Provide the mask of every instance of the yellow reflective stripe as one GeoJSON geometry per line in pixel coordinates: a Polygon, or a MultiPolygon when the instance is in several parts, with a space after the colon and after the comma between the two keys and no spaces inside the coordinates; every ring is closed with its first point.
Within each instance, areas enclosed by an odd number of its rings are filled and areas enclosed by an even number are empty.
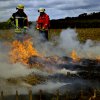
{"type": "Polygon", "coordinates": [[[27,19],[27,17],[24,17],[24,19],[27,19]]]}
{"type": "Polygon", "coordinates": [[[23,31],[20,29],[16,28],[15,31],[17,33],[21,33],[23,31]]]}
{"type": "Polygon", "coordinates": [[[13,15],[11,18],[14,19],[13,15]]]}
{"type": "Polygon", "coordinates": [[[24,26],[24,28],[27,28],[27,26],[24,26]]]}
{"type": "Polygon", "coordinates": [[[18,19],[15,19],[16,23],[16,28],[18,28],[18,19]]]}

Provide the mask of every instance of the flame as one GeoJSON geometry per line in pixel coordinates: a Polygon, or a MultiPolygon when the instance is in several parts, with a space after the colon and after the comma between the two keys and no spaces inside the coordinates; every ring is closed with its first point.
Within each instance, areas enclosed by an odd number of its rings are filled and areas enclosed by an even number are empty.
{"type": "Polygon", "coordinates": [[[74,62],[76,62],[80,60],[78,56],[76,51],[74,50],[72,50],[71,54],[71,58],[72,58],[74,62]]]}
{"type": "Polygon", "coordinates": [[[96,59],[99,63],[100,61],[100,56],[97,56],[96,59]]]}
{"type": "Polygon", "coordinates": [[[24,64],[27,64],[28,63],[28,59],[32,56],[41,56],[39,54],[33,46],[32,42],[29,40],[25,40],[22,42],[21,42],[17,40],[16,40],[12,42],[11,47],[10,55],[10,59],[12,63],[20,62],[24,64]]]}

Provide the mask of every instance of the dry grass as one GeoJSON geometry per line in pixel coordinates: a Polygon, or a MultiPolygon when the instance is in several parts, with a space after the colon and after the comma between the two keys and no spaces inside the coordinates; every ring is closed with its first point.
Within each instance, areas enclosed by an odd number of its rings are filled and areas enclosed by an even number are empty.
{"type": "MultiPolygon", "coordinates": [[[[85,42],[88,38],[89,39],[96,41],[100,41],[100,28],[79,28],[77,29],[76,30],[77,34],[78,32],[78,38],[81,42],[85,42]]],[[[14,34],[14,30],[0,30],[0,40],[4,39],[5,40],[12,40],[13,39],[15,32],[14,34]]],[[[49,38],[50,40],[56,36],[59,36],[62,30],[63,29],[50,29],[49,32],[49,38]]]]}
{"type": "Polygon", "coordinates": [[[77,34],[78,32],[78,37],[81,42],[83,42],[87,40],[88,39],[90,39],[96,41],[100,41],[100,28],[83,28],[81,29],[76,29],[77,34]]]}
{"type": "MultiPolygon", "coordinates": [[[[78,38],[80,42],[84,42],[88,39],[90,39],[96,41],[100,41],[100,28],[79,28],[77,29],[76,30],[77,34],[78,32],[78,38]]],[[[51,29],[49,32],[49,37],[50,39],[54,37],[55,36],[59,36],[59,35],[61,31],[61,29],[51,29]]]]}
{"type": "Polygon", "coordinates": [[[7,40],[8,41],[13,39],[15,32],[14,34],[14,30],[0,30],[0,40],[7,40]]]}
{"type": "Polygon", "coordinates": [[[49,32],[49,38],[50,40],[55,37],[60,35],[60,34],[62,30],[63,29],[50,29],[49,32]]]}

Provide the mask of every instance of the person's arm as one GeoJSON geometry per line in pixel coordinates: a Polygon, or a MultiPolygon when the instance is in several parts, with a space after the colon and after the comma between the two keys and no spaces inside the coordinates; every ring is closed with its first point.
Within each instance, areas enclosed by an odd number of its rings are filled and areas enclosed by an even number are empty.
{"type": "Polygon", "coordinates": [[[27,15],[24,19],[24,27],[27,27],[28,29],[29,25],[28,18],[27,15]]]}
{"type": "Polygon", "coordinates": [[[14,23],[14,13],[7,21],[8,24],[14,23]]]}
{"type": "Polygon", "coordinates": [[[36,29],[38,29],[39,31],[40,27],[40,23],[39,25],[40,21],[39,23],[40,18],[39,16],[36,22],[36,29]]]}
{"type": "Polygon", "coordinates": [[[14,19],[14,13],[7,21],[7,25],[10,27],[15,27],[15,25],[14,22],[15,24],[14,19]]]}
{"type": "Polygon", "coordinates": [[[50,24],[50,19],[48,15],[46,15],[45,22],[43,26],[43,29],[48,29],[50,24]]]}

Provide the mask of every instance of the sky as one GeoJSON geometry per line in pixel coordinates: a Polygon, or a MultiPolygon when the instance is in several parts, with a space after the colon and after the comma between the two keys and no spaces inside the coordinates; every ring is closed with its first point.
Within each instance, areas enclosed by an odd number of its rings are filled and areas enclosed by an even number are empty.
{"type": "Polygon", "coordinates": [[[99,12],[100,10],[100,0],[0,0],[0,22],[6,21],[7,20],[11,17],[14,12],[16,12],[16,6],[19,4],[24,4],[25,8],[25,10],[24,10],[28,17],[29,21],[36,21],[38,16],[39,16],[38,9],[40,8],[44,8],[46,9],[46,13],[50,16],[50,19],[58,19],[68,17],[74,17],[80,15],[78,14],[86,13],[99,12]]]}

